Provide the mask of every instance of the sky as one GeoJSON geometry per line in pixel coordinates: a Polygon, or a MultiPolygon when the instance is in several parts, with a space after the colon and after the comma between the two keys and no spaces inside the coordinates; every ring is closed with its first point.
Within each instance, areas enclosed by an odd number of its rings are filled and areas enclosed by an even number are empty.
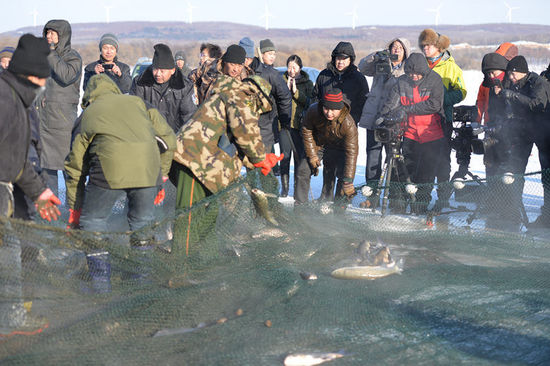
{"type": "Polygon", "coordinates": [[[436,9],[440,8],[437,24],[462,24],[501,23],[509,21],[508,7],[514,8],[511,13],[512,22],[528,24],[550,24],[550,0],[460,0],[364,0],[360,1],[354,0],[337,1],[331,0],[166,0],[157,1],[123,0],[95,0],[91,1],[67,0],[46,1],[30,0],[2,0],[2,22],[0,22],[0,32],[10,31],[27,26],[33,26],[36,16],[36,25],[42,27],[49,19],[66,19],[71,23],[132,21],[225,21],[266,27],[266,6],[270,15],[267,24],[268,28],[317,28],[352,27],[355,19],[355,26],[370,25],[436,25],[436,9]]]}

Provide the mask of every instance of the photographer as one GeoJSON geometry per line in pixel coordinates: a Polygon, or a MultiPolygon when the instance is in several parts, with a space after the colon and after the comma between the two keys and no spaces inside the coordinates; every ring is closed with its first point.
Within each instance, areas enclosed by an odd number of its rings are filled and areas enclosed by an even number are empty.
{"type": "MultiPolygon", "coordinates": [[[[380,111],[392,88],[397,82],[397,78],[404,74],[404,62],[410,54],[410,44],[408,40],[404,38],[396,38],[389,42],[386,49],[381,51],[375,52],[367,56],[360,61],[358,68],[364,75],[373,77],[372,87],[369,93],[362,112],[358,125],[367,129],[366,134],[366,149],[367,153],[366,170],[366,183],[374,187],[378,182],[381,174],[382,143],[375,141],[374,135],[375,121],[380,111]]],[[[370,207],[378,202],[373,202],[369,199],[365,201],[366,207],[370,207]]]]}
{"type": "MultiPolygon", "coordinates": [[[[399,77],[380,113],[381,117],[377,120],[377,124],[383,121],[386,117],[400,109],[406,114],[406,123],[403,135],[402,151],[405,161],[405,167],[413,183],[421,184],[416,194],[416,201],[411,208],[412,213],[422,214],[426,212],[431,199],[431,191],[438,165],[443,155],[448,149],[448,141],[445,137],[442,126],[445,118],[443,109],[444,87],[440,76],[429,68],[424,56],[419,53],[414,53],[406,60],[404,70],[406,74],[399,77]]],[[[396,194],[392,193],[393,207],[397,207],[394,201],[404,195],[403,187],[396,194]]],[[[398,208],[405,210],[407,205],[405,204],[398,208]]],[[[401,181],[399,175],[396,181],[401,181]]]]}
{"type": "MultiPolygon", "coordinates": [[[[510,187],[510,194],[505,195],[509,200],[509,209],[506,213],[509,220],[520,223],[520,211],[523,205],[522,198],[524,182],[524,174],[532,148],[534,142],[544,147],[546,143],[543,138],[547,135],[545,131],[548,117],[545,112],[548,104],[550,88],[544,78],[535,73],[529,71],[527,62],[523,56],[515,56],[507,65],[507,76],[511,83],[509,87],[503,89],[495,86],[495,94],[504,99],[507,123],[507,131],[510,135],[510,152],[508,161],[504,163],[504,170],[517,175],[514,182],[510,187]]],[[[545,189],[545,204],[542,208],[542,215],[529,226],[550,227],[550,215],[547,211],[548,203],[548,179],[543,174],[543,185],[545,189]]],[[[541,159],[541,169],[547,169],[547,159],[541,159]]]]}
{"type": "Polygon", "coordinates": [[[132,82],[130,74],[130,67],[126,64],[118,61],[117,55],[119,46],[117,37],[113,34],[107,33],[102,36],[99,44],[100,56],[99,60],[89,64],[85,67],[85,71],[83,85],[83,90],[86,89],[89,79],[94,75],[104,73],[112,79],[117,85],[121,91],[121,92],[125,94],[129,92],[132,82]]]}

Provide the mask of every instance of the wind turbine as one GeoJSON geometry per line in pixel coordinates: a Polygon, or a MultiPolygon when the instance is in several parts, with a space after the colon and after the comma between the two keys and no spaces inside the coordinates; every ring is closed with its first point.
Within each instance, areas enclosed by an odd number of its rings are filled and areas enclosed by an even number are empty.
{"type": "Polygon", "coordinates": [[[33,27],[36,27],[37,25],[37,18],[38,12],[35,7],[31,13],[30,13],[33,17],[33,27]]]}
{"type": "Polygon", "coordinates": [[[357,11],[357,5],[355,5],[352,12],[346,13],[346,15],[351,15],[352,19],[352,29],[355,30],[356,26],[356,22],[358,18],[357,11]]]}
{"type": "Polygon", "coordinates": [[[505,5],[508,9],[506,17],[507,17],[509,23],[512,23],[512,11],[515,10],[519,9],[519,7],[511,7],[508,3],[504,2],[505,5]]]}
{"type": "Polygon", "coordinates": [[[187,1],[187,5],[188,19],[188,23],[191,24],[192,24],[192,21],[193,9],[196,9],[197,7],[193,5],[192,5],[190,1],[187,1]]]}
{"type": "Polygon", "coordinates": [[[265,30],[268,30],[269,28],[269,18],[274,16],[269,12],[268,4],[266,0],[264,10],[264,14],[260,16],[260,19],[265,18],[265,30]]]}
{"type": "Polygon", "coordinates": [[[441,3],[437,8],[433,9],[425,9],[429,12],[433,12],[435,15],[435,26],[437,27],[439,24],[440,16],[440,12],[442,5],[441,3]]]}
{"type": "Polygon", "coordinates": [[[106,23],[110,23],[110,10],[114,7],[112,6],[104,6],[106,13],[106,23]]]}

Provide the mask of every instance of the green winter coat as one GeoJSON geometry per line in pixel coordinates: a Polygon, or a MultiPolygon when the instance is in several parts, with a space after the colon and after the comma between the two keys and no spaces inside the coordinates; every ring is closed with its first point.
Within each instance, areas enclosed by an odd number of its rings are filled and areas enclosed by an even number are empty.
{"type": "Polygon", "coordinates": [[[264,145],[260,135],[258,121],[260,114],[271,110],[271,102],[269,97],[270,85],[263,79],[255,75],[242,81],[225,75],[220,75],[213,87],[210,97],[202,104],[189,121],[179,132],[177,138],[177,148],[174,160],[190,169],[195,176],[210,192],[215,193],[226,187],[240,176],[243,161],[249,168],[253,168],[252,164],[265,160],[264,145]]]}
{"type": "MultiPolygon", "coordinates": [[[[81,116],[81,129],[74,139],[71,151],[65,162],[67,194],[67,201],[69,208],[77,209],[81,207],[86,177],[90,172],[90,167],[94,171],[101,171],[110,189],[117,189],[151,187],[159,184],[161,176],[167,176],[170,168],[176,144],[174,133],[166,121],[156,109],[147,107],[141,98],[122,94],[114,82],[106,75],[100,74],[92,77],[89,82],[82,103],[84,110],[81,116]],[[156,137],[162,139],[166,149],[165,153],[160,153],[156,137]]],[[[89,180],[94,182],[92,175],[89,180]]]]}

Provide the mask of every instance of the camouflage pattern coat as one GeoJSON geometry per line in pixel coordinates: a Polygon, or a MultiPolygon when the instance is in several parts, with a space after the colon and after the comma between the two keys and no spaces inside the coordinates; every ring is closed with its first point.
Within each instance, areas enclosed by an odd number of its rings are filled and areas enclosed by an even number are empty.
{"type": "Polygon", "coordinates": [[[211,192],[215,193],[226,187],[240,176],[244,161],[248,167],[265,159],[265,152],[258,125],[259,114],[271,110],[271,103],[268,97],[270,86],[266,81],[258,77],[253,76],[255,82],[243,81],[224,75],[219,75],[217,80],[213,87],[211,96],[201,105],[190,120],[180,131],[177,137],[177,148],[174,160],[190,169],[199,181],[211,192]]]}

